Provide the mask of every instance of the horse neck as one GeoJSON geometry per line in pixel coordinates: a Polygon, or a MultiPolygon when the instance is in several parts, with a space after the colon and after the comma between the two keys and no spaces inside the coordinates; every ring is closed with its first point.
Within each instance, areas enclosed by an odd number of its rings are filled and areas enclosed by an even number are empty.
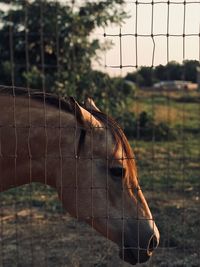
{"type": "Polygon", "coordinates": [[[55,187],[58,176],[62,176],[62,154],[69,158],[74,152],[74,143],[76,138],[74,134],[75,121],[73,115],[61,110],[54,107],[35,100],[30,100],[24,97],[17,97],[13,100],[12,96],[0,96],[0,192],[14,187],[33,182],[40,182],[55,187]]]}

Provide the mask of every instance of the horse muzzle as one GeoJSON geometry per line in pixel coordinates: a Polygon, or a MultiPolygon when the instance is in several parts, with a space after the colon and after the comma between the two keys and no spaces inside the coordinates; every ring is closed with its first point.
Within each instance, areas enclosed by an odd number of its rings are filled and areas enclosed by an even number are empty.
{"type": "Polygon", "coordinates": [[[138,263],[143,263],[149,260],[149,259],[152,255],[154,250],[158,247],[159,241],[159,235],[153,234],[152,235],[148,241],[146,248],[139,244],[135,244],[129,240],[129,242],[125,243],[123,248],[120,249],[119,255],[121,259],[133,265],[135,265],[138,263]]]}

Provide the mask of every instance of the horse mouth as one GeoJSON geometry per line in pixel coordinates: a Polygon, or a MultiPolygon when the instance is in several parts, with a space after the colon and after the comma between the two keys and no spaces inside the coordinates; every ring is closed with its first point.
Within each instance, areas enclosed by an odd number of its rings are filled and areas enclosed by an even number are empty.
{"type": "Polygon", "coordinates": [[[147,261],[150,257],[150,255],[145,254],[147,253],[142,254],[144,253],[138,253],[138,250],[136,249],[125,248],[127,247],[123,248],[125,249],[120,249],[119,253],[119,257],[124,261],[130,263],[132,265],[136,265],[138,263],[142,263],[147,261]]]}
{"type": "Polygon", "coordinates": [[[129,263],[133,265],[136,265],[138,262],[134,255],[134,253],[128,249],[121,249],[119,252],[119,257],[124,261],[129,263]]]}

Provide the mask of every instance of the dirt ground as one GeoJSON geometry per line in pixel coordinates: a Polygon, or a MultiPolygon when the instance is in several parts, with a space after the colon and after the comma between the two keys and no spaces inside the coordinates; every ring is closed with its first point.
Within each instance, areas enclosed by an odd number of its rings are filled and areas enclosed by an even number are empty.
{"type": "Polygon", "coordinates": [[[100,236],[89,227],[83,223],[78,223],[68,215],[60,214],[55,214],[53,215],[47,212],[41,212],[37,209],[33,209],[31,209],[31,217],[29,209],[23,209],[17,213],[17,220],[13,215],[3,217],[3,234],[1,242],[1,259],[0,266],[9,267],[19,266],[22,267],[32,266],[43,267],[47,266],[51,267],[56,266],[107,266],[108,261],[112,264],[109,266],[121,266],[119,263],[117,248],[110,242],[100,236]]]}
{"type": "MultiPolygon", "coordinates": [[[[17,195],[19,193],[22,199],[16,199],[16,195],[11,193],[2,194],[1,200],[0,235],[0,267],[85,267],[89,266],[110,267],[129,267],[132,266],[120,260],[117,246],[100,235],[89,226],[82,222],[78,222],[63,211],[57,199],[56,194],[50,190],[45,194],[43,188],[30,198],[31,203],[26,200],[31,196],[26,195],[26,189],[18,189],[17,195]]],[[[199,232],[199,206],[195,205],[195,201],[188,202],[188,207],[183,210],[183,206],[182,197],[178,198],[175,194],[167,202],[167,197],[162,199],[162,203],[160,201],[160,196],[149,193],[149,198],[151,194],[151,201],[154,205],[153,209],[156,216],[162,218],[158,223],[161,233],[161,243],[159,248],[154,254],[151,260],[146,264],[136,265],[142,267],[146,266],[157,267],[200,267],[199,232]],[[162,204],[162,214],[159,208],[162,204]],[[188,222],[192,217],[193,221],[188,222]]]]}

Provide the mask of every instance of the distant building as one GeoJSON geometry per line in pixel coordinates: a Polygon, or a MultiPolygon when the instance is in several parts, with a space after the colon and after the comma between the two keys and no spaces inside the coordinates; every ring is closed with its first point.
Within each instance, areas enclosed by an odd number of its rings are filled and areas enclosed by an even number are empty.
{"type": "Polygon", "coordinates": [[[153,86],[154,89],[169,90],[196,90],[198,89],[198,85],[197,83],[193,83],[188,81],[184,81],[175,80],[171,81],[161,81],[157,83],[156,82],[153,86]]]}

